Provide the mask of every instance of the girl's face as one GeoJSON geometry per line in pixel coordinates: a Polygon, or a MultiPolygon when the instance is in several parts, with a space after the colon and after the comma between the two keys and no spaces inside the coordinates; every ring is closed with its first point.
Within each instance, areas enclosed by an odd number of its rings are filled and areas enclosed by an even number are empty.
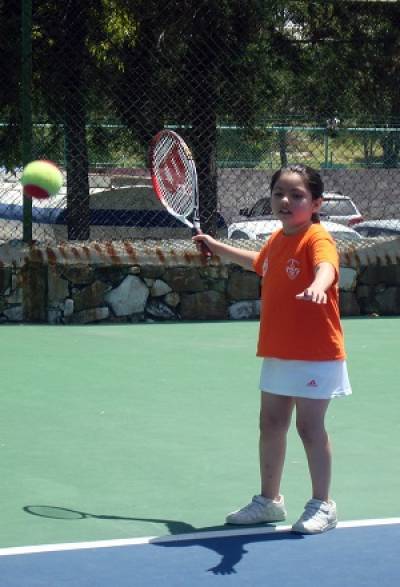
{"type": "Polygon", "coordinates": [[[298,173],[289,171],[281,174],[275,184],[271,194],[271,204],[273,214],[282,222],[284,234],[293,234],[300,231],[308,226],[312,223],[311,217],[314,212],[318,212],[322,203],[322,198],[313,199],[310,191],[304,178],[298,173]]]}

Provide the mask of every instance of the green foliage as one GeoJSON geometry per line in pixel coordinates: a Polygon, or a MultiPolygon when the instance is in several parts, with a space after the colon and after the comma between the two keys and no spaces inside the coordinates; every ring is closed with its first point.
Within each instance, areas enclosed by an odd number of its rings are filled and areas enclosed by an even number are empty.
{"type": "Polygon", "coordinates": [[[0,1],[0,122],[4,122],[0,127],[0,164],[10,169],[20,157],[19,125],[20,121],[19,98],[19,82],[21,67],[21,60],[19,48],[21,44],[21,22],[19,2],[15,0],[0,1]]]}
{"type": "MultiPolygon", "coordinates": [[[[400,65],[400,3],[316,1],[250,0],[165,0],[91,0],[62,3],[51,0],[37,0],[33,5],[33,74],[32,104],[35,123],[47,123],[53,126],[41,135],[38,126],[34,134],[34,152],[49,150],[61,158],[65,156],[61,127],[65,122],[66,109],[77,109],[77,119],[91,126],[86,135],[90,161],[144,160],[149,138],[165,124],[180,125],[198,149],[208,151],[215,138],[211,129],[223,125],[242,127],[242,132],[219,134],[218,161],[227,161],[237,149],[237,141],[242,145],[243,156],[235,159],[258,161],[260,165],[277,162],[275,156],[265,154],[280,151],[271,145],[276,139],[260,128],[269,123],[325,126],[327,118],[338,117],[342,126],[397,124],[400,119],[398,84],[400,65]],[[101,127],[110,123],[117,125],[112,132],[101,127]],[[118,125],[126,127],[128,131],[116,130],[118,125]]],[[[0,119],[8,125],[0,127],[0,164],[12,165],[20,163],[20,74],[21,34],[20,1],[0,2],[0,119]]],[[[392,136],[381,140],[378,152],[388,161],[397,161],[399,146],[392,136]]]]}

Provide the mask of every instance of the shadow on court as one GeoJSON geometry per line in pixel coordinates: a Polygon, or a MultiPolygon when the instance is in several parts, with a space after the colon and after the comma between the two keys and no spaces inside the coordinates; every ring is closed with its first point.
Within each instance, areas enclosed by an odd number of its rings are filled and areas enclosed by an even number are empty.
{"type": "MultiPolygon", "coordinates": [[[[226,532],[223,536],[204,537],[202,533],[224,531],[234,528],[226,525],[212,526],[197,528],[192,525],[182,521],[154,518],[126,517],[113,515],[93,514],[63,507],[40,505],[27,505],[22,509],[28,514],[45,518],[65,520],[80,520],[90,518],[102,520],[112,520],[135,521],[164,524],[172,536],[164,537],[159,537],[149,540],[149,544],[160,547],[180,549],[196,546],[204,547],[220,556],[222,560],[216,565],[206,570],[216,575],[226,575],[236,573],[236,567],[248,552],[245,547],[246,544],[287,540],[300,540],[304,537],[288,531],[270,532],[274,527],[273,525],[254,525],[250,528],[265,528],[266,534],[247,534],[226,536],[226,532]],[[199,533],[199,537],[183,539],[181,535],[199,533]],[[179,539],[173,541],[172,535],[180,535],[179,539]]],[[[242,531],[246,526],[240,526],[242,531]]]]}
{"type": "Polygon", "coordinates": [[[300,540],[305,537],[289,532],[282,532],[253,535],[238,535],[225,537],[223,539],[217,537],[211,538],[202,538],[186,540],[174,540],[162,542],[150,541],[150,543],[163,547],[169,547],[182,549],[187,547],[200,546],[210,550],[221,556],[221,561],[216,565],[206,570],[216,575],[227,575],[236,573],[236,567],[248,552],[244,546],[256,543],[265,543],[274,541],[293,540],[300,540]]]}
{"type": "Polygon", "coordinates": [[[181,534],[185,534],[193,532],[200,532],[226,530],[229,526],[223,525],[197,528],[185,522],[181,521],[156,518],[129,517],[113,515],[94,514],[57,506],[39,505],[27,505],[22,508],[28,514],[44,518],[68,520],[75,520],[92,518],[102,520],[143,522],[164,524],[168,529],[169,533],[173,535],[181,534]]]}

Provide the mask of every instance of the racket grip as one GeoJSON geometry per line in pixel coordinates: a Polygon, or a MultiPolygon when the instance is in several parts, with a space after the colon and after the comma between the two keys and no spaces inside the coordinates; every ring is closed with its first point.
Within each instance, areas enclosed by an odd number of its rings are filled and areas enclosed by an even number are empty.
{"type": "MultiPolygon", "coordinates": [[[[208,247],[205,242],[201,241],[196,243],[196,245],[199,249],[202,255],[208,259],[210,259],[213,255],[212,251],[208,247]]],[[[193,236],[198,235],[204,233],[198,228],[194,227],[192,230],[192,234],[193,236]]]]}

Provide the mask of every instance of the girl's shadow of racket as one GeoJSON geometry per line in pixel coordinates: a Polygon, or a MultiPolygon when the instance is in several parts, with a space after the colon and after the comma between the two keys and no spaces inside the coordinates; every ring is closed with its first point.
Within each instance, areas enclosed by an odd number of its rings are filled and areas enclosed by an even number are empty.
{"type": "Polygon", "coordinates": [[[221,575],[236,573],[235,567],[247,552],[243,545],[251,543],[293,539],[302,539],[304,536],[283,530],[274,532],[275,527],[266,525],[252,526],[254,533],[248,533],[248,527],[242,527],[243,533],[237,535],[233,529],[231,535],[226,536],[226,530],[232,528],[226,525],[203,527],[197,528],[190,524],[182,521],[154,518],[127,517],[112,515],[97,515],[62,507],[41,505],[30,505],[22,507],[26,513],[39,517],[71,521],[92,518],[102,520],[113,520],[136,521],[163,524],[168,528],[170,534],[165,537],[159,537],[149,540],[150,544],[160,547],[180,547],[201,546],[209,549],[221,556],[221,561],[214,567],[207,569],[208,572],[221,575]],[[220,536],[202,536],[207,532],[217,532],[224,531],[220,536]],[[184,535],[191,534],[187,538],[183,537],[174,539],[174,535],[184,535]],[[266,532],[260,532],[263,528],[266,532]],[[199,535],[193,537],[193,533],[199,535]]]}

